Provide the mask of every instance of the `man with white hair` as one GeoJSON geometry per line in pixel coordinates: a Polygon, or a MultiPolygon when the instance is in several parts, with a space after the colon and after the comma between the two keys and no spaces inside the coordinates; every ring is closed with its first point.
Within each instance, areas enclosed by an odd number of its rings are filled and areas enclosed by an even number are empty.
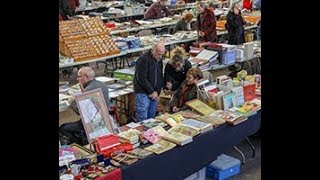
{"type": "MultiPolygon", "coordinates": [[[[106,84],[100,81],[95,80],[95,73],[91,67],[83,67],[78,70],[77,76],[77,80],[78,80],[80,84],[80,87],[83,87],[83,92],[85,92],[96,89],[101,88],[106,104],[108,108],[110,107],[110,103],[109,94],[108,88],[106,84]]],[[[62,124],[59,128],[59,132],[64,135],[68,137],[70,141],[69,143],[75,142],[76,143],[81,145],[85,145],[88,144],[88,143],[83,125],[81,119],[80,120],[73,122],[62,124]]],[[[79,111],[76,102],[73,97],[70,101],[72,101],[70,106],[73,110],[75,113],[79,115],[79,111]]]]}
{"type": "Polygon", "coordinates": [[[164,56],[165,52],[165,48],[163,42],[158,42],[153,48],[145,53],[139,57],[137,61],[133,83],[134,87],[135,97],[135,109],[136,117],[137,121],[140,121],[151,118],[155,118],[156,112],[157,103],[161,89],[163,85],[163,64],[162,60],[164,56]]]}

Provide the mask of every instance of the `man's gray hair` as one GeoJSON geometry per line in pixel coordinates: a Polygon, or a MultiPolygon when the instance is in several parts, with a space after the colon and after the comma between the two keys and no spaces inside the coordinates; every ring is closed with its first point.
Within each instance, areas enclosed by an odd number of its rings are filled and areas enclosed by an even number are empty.
{"type": "Polygon", "coordinates": [[[82,70],[80,71],[90,79],[94,79],[95,78],[95,74],[94,70],[90,67],[83,67],[78,71],[82,70]]]}

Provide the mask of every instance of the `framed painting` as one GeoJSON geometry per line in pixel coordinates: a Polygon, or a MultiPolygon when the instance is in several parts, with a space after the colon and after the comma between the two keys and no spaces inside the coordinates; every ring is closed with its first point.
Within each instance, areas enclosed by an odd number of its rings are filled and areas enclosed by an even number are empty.
{"type": "Polygon", "coordinates": [[[109,134],[113,134],[115,133],[110,119],[108,107],[107,106],[101,89],[99,88],[100,89],[91,90],[75,96],[75,97],[81,118],[86,134],[89,143],[92,143],[96,138],[109,134]]]}

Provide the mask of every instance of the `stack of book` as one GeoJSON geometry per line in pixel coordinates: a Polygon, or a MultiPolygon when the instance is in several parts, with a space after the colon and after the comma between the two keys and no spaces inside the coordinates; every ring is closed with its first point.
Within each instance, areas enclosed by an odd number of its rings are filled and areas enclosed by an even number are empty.
{"type": "Polygon", "coordinates": [[[199,134],[200,133],[198,128],[196,128],[186,125],[180,124],[176,126],[169,129],[168,132],[171,133],[177,133],[193,137],[199,134]]]}
{"type": "Polygon", "coordinates": [[[202,116],[197,118],[195,118],[199,121],[207,123],[212,124],[214,128],[216,128],[226,123],[226,120],[218,118],[212,114],[209,116],[202,116]]]}
{"type": "Polygon", "coordinates": [[[133,155],[136,156],[138,157],[136,158],[142,159],[147,157],[151,155],[152,154],[154,153],[150,151],[148,151],[140,148],[136,148],[131,151],[128,151],[128,153],[133,155]]]}
{"type": "Polygon", "coordinates": [[[227,124],[232,125],[236,125],[247,120],[247,117],[244,116],[240,114],[230,111],[219,110],[217,111],[213,114],[212,114],[215,118],[225,120],[227,124]]]}
{"type": "Polygon", "coordinates": [[[128,142],[132,144],[133,146],[133,148],[135,148],[139,146],[140,146],[139,137],[141,133],[141,132],[135,129],[129,129],[129,130],[122,132],[118,134],[117,134],[119,138],[119,141],[122,142],[128,142]]]}
{"type": "Polygon", "coordinates": [[[177,145],[168,141],[164,140],[161,140],[156,143],[152,145],[145,148],[144,149],[155,153],[158,154],[160,154],[167,151],[172,149],[173,148],[177,146],[177,145]]]}
{"type": "Polygon", "coordinates": [[[213,129],[213,128],[212,124],[207,123],[198,121],[193,119],[187,119],[183,121],[182,124],[185,125],[190,126],[196,129],[201,133],[203,133],[212,129],[213,129]]]}

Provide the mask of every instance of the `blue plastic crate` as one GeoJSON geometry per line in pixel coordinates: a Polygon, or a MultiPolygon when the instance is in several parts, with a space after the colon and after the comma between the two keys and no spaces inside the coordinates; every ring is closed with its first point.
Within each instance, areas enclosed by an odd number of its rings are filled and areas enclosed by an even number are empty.
{"type": "Polygon", "coordinates": [[[240,172],[240,160],[237,159],[223,154],[219,156],[218,155],[217,160],[216,160],[206,167],[206,176],[209,178],[213,178],[216,180],[222,180],[237,174],[240,172]]]}
{"type": "Polygon", "coordinates": [[[236,51],[234,48],[233,50],[223,51],[220,52],[219,56],[221,56],[220,59],[222,64],[228,65],[233,64],[236,62],[236,51]]]}

